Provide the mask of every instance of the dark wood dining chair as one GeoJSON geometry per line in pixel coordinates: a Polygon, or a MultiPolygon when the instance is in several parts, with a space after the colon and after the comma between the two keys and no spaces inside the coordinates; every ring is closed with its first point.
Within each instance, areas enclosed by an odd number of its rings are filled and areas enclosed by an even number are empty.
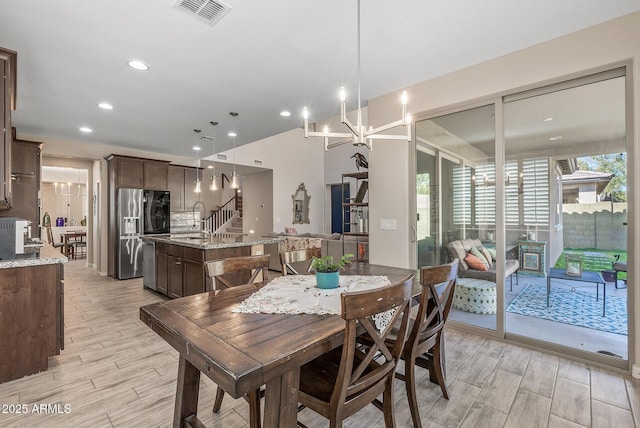
{"type": "Polygon", "coordinates": [[[258,287],[265,285],[268,281],[269,254],[265,255],[245,256],[227,258],[213,261],[206,262],[207,273],[210,280],[210,290],[217,290],[251,283],[258,287]]]}
{"type": "Polygon", "coordinates": [[[300,263],[308,261],[305,272],[309,272],[311,268],[310,265],[311,261],[314,257],[321,258],[321,248],[308,248],[310,249],[305,249],[289,251],[283,251],[279,253],[283,276],[289,274],[300,274],[292,264],[295,263],[300,263]]]}
{"type": "Polygon", "coordinates": [[[83,232],[75,236],[73,241],[70,244],[73,245],[74,251],[73,249],[74,258],[82,256],[86,256],[86,249],[87,245],[86,238],[86,233],[83,232]]]}
{"type": "Polygon", "coordinates": [[[300,404],[311,409],[328,419],[331,427],[341,427],[344,419],[354,414],[375,400],[378,395],[383,394],[383,409],[386,428],[395,426],[394,417],[393,381],[399,359],[401,355],[408,326],[413,280],[413,274],[403,280],[392,285],[364,291],[344,293],[341,297],[342,317],[345,321],[345,332],[343,345],[302,366],[300,376],[299,400],[300,404]],[[386,327],[379,331],[373,318],[378,315],[394,310],[386,327]],[[357,346],[356,338],[363,330],[373,339],[373,345],[365,349],[357,346]],[[386,337],[393,331],[397,334],[397,341],[390,347],[386,337]]]}
{"type": "MultiPolygon", "coordinates": [[[[453,299],[455,288],[459,263],[457,259],[448,264],[430,267],[421,267],[420,272],[420,281],[422,288],[418,310],[415,318],[410,321],[409,332],[401,358],[405,361],[405,367],[404,374],[396,372],[396,378],[404,380],[414,427],[419,428],[421,424],[417,401],[415,369],[416,365],[429,370],[430,381],[439,385],[444,398],[448,399],[448,393],[445,381],[444,326],[447,319],[453,299]]],[[[391,337],[388,344],[395,344],[397,339],[391,337]]]]}
{"type": "Polygon", "coordinates": [[[49,244],[55,248],[59,248],[62,253],[65,254],[69,254],[73,255],[73,248],[68,248],[68,251],[65,251],[65,243],[63,242],[55,242],[51,226],[46,226],[47,238],[49,244]]]}
{"type": "MultiPolygon", "coordinates": [[[[210,290],[218,290],[224,288],[229,288],[240,285],[251,284],[259,288],[268,282],[268,271],[270,254],[257,256],[241,256],[206,262],[206,266],[210,283],[210,290]]],[[[261,390],[256,390],[249,393],[245,398],[249,402],[250,410],[250,428],[260,428],[261,424],[260,399],[263,394],[261,390]]],[[[225,392],[219,385],[217,389],[212,412],[217,413],[220,411],[225,392]]]]}

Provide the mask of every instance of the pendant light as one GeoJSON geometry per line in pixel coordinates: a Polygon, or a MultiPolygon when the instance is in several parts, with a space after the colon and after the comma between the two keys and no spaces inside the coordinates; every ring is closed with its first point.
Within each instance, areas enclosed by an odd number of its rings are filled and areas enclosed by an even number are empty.
{"type": "MultiPolygon", "coordinates": [[[[201,149],[199,145],[194,145],[193,150],[198,154],[197,158],[196,175],[196,179],[194,183],[194,193],[201,193],[200,167],[200,153],[199,153],[201,149]]],[[[193,129],[197,136],[201,131],[202,130],[197,129],[193,129]]]]}
{"type": "Polygon", "coordinates": [[[218,179],[215,173],[215,161],[216,151],[215,132],[218,122],[212,121],[210,123],[213,129],[212,138],[212,148],[213,152],[212,155],[214,159],[213,161],[212,172],[211,180],[209,190],[212,191],[218,191],[219,187],[218,179]]]}
{"type": "Polygon", "coordinates": [[[237,126],[238,118],[239,114],[236,112],[232,112],[228,113],[234,118],[234,130],[230,133],[228,135],[233,137],[233,171],[231,181],[231,188],[235,190],[239,189],[240,185],[239,184],[239,178],[236,172],[236,148],[237,126]]]}

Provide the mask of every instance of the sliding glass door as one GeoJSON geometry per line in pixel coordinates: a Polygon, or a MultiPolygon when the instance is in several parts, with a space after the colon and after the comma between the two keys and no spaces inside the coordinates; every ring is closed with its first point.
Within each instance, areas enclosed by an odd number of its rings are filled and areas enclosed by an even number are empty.
{"type": "Polygon", "coordinates": [[[458,282],[449,320],[517,341],[620,367],[628,367],[629,312],[633,288],[627,286],[627,240],[627,123],[626,98],[629,92],[625,67],[502,97],[489,104],[450,112],[416,121],[416,200],[417,266],[441,264],[454,259],[460,260],[458,282]]]}
{"type": "Polygon", "coordinates": [[[459,282],[449,319],[495,331],[498,291],[495,279],[495,241],[496,219],[495,166],[495,110],[492,104],[416,122],[417,151],[416,155],[417,257],[418,266],[441,264],[454,259],[460,260],[459,282]]]}

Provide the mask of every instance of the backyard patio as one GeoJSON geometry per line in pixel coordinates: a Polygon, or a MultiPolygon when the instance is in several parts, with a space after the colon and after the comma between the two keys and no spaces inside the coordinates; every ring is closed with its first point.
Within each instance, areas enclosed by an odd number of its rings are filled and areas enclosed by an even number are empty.
{"type": "MultiPolygon", "coordinates": [[[[512,292],[507,283],[505,296],[507,333],[524,336],[591,352],[596,352],[627,359],[627,290],[620,274],[617,289],[613,282],[605,282],[606,292],[606,309],[603,317],[603,286],[584,282],[552,279],[548,309],[546,302],[547,278],[519,274],[517,284],[515,279],[512,292]]],[[[448,319],[492,330],[496,330],[496,314],[483,315],[466,312],[452,307],[448,319]]]]}

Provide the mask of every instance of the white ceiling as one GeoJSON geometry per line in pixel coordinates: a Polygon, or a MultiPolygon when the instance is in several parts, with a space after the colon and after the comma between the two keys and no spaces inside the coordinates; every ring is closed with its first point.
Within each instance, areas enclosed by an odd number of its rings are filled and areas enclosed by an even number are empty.
{"type": "MultiPolygon", "coordinates": [[[[233,8],[215,27],[208,26],[172,7],[175,0],[56,0],[0,0],[0,47],[18,51],[18,110],[13,113],[13,123],[21,134],[112,145],[171,155],[190,156],[197,139],[192,129],[199,128],[211,135],[210,120],[218,121],[217,152],[232,147],[232,140],[225,134],[234,127],[229,111],[239,112],[237,145],[245,144],[301,126],[302,106],[309,106],[312,122],[339,114],[337,91],[341,85],[348,89],[348,109],[356,108],[357,63],[356,50],[356,0],[279,0],[273,3],[257,0],[225,0],[233,8]],[[142,59],[152,67],[148,72],[136,72],[125,65],[131,58],[142,59]],[[103,111],[95,105],[104,100],[116,105],[114,111],[103,111]],[[77,128],[84,125],[95,130],[90,134],[81,134],[77,128]],[[293,112],[289,119],[278,116],[283,108],[293,112]]],[[[541,0],[534,2],[495,0],[488,2],[468,0],[429,1],[421,0],[362,0],[362,100],[366,100],[444,74],[626,14],[640,10],[638,0],[606,2],[599,0],[541,0]]]]}

